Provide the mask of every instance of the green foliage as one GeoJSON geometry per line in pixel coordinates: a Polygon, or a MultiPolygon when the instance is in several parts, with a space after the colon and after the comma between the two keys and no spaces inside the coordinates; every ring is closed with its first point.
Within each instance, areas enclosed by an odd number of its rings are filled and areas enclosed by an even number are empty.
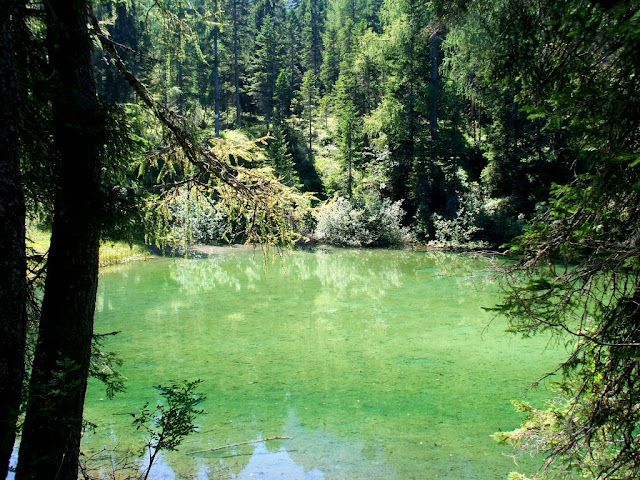
{"type": "MultiPolygon", "coordinates": [[[[270,133],[279,138],[275,123],[285,131],[287,147],[278,139],[268,141],[267,157],[276,174],[290,184],[290,154],[304,189],[352,196],[371,189],[372,180],[382,195],[403,203],[420,236],[424,230],[435,239],[434,217],[456,222],[456,205],[464,203],[465,189],[458,186],[457,173],[460,168],[481,185],[485,204],[493,198],[504,198],[510,205],[494,215],[493,211],[466,208],[459,221],[481,228],[473,236],[497,246],[519,231],[519,215],[529,219],[537,203],[545,201],[551,180],[563,180],[568,173],[561,148],[565,139],[547,125],[547,116],[539,105],[526,105],[518,96],[523,81],[514,86],[518,65],[504,55],[495,60],[493,45],[500,39],[502,50],[517,54],[518,31],[509,25],[507,39],[495,38],[504,26],[489,1],[463,8],[455,17],[442,5],[409,1],[385,2],[379,0],[275,2],[248,2],[244,0],[198,0],[188,5],[172,0],[146,6],[141,0],[121,4],[107,5],[98,11],[111,38],[145,50],[141,56],[120,46],[120,53],[132,70],[146,80],[152,94],[167,106],[176,108],[193,126],[195,135],[205,138],[212,123],[212,96],[213,34],[217,32],[219,44],[221,128],[246,123],[251,138],[270,133]],[[389,152],[383,161],[377,161],[372,151],[389,152]],[[134,22],[148,9],[143,22],[134,22]],[[322,184],[316,168],[323,169],[322,184]],[[322,103],[322,116],[315,110],[322,103]],[[179,34],[170,39],[172,28],[179,34]],[[485,177],[478,175],[485,166],[485,177]]],[[[144,187],[168,181],[183,181],[194,173],[167,143],[167,133],[147,120],[135,134],[146,140],[155,159],[140,170],[144,177],[117,183],[109,191],[111,212],[131,211],[132,215],[113,224],[135,226],[136,211],[122,208],[140,201],[144,187]]],[[[109,53],[98,63],[105,88],[120,88],[109,80],[109,53]]]]}
{"type": "Polygon", "coordinates": [[[126,242],[102,241],[100,247],[100,266],[112,265],[122,263],[126,263],[135,260],[145,259],[150,256],[150,252],[147,247],[139,243],[131,244],[126,242]]]}
{"type": "Polygon", "coordinates": [[[125,379],[118,371],[118,367],[122,366],[122,361],[114,352],[106,351],[102,348],[104,338],[118,333],[116,332],[105,334],[95,334],[92,338],[92,351],[89,372],[90,376],[99,380],[105,385],[107,398],[113,398],[115,394],[125,391],[124,381],[125,379]]]}
{"type": "Polygon", "coordinates": [[[194,164],[187,161],[178,150],[169,150],[166,156],[150,160],[162,166],[160,175],[177,179],[168,185],[160,195],[148,195],[145,211],[146,241],[161,246],[185,248],[189,243],[198,242],[238,241],[264,245],[266,249],[271,245],[283,246],[292,244],[300,236],[298,226],[310,205],[312,196],[299,193],[294,186],[284,185],[275,177],[272,167],[257,167],[262,152],[258,145],[266,140],[251,143],[222,139],[208,139],[208,144],[201,152],[207,160],[194,164]],[[205,162],[216,160],[227,177],[220,178],[210,174],[211,164],[205,162]]]}
{"type": "Polygon", "coordinates": [[[147,133],[144,124],[146,116],[139,107],[133,104],[123,104],[121,105],[111,105],[107,108],[106,123],[107,137],[101,183],[102,209],[100,213],[102,226],[101,235],[102,240],[119,240],[132,242],[141,238],[140,223],[141,216],[139,192],[137,179],[132,174],[140,164],[145,152],[152,147],[151,138],[144,138],[147,133]]]}
{"type": "MultiPolygon", "coordinates": [[[[315,192],[336,191],[347,197],[369,188],[368,175],[373,169],[387,177],[380,193],[394,200],[402,199],[409,216],[434,239],[434,214],[450,222],[456,218],[455,205],[464,202],[465,189],[458,189],[456,175],[460,167],[481,186],[486,204],[497,198],[510,204],[498,212],[473,210],[474,222],[491,245],[499,245],[517,233],[522,219],[529,219],[539,203],[546,201],[552,180],[563,182],[571,175],[567,135],[544,109],[558,103],[546,105],[526,100],[533,74],[523,66],[539,53],[542,59],[552,28],[539,31],[540,43],[531,40],[535,8],[524,1],[514,22],[503,19],[500,12],[510,2],[455,2],[459,10],[439,2],[360,0],[303,1],[290,3],[237,0],[198,0],[187,5],[175,0],[149,4],[138,0],[105,4],[97,10],[111,39],[141,49],[142,55],[119,46],[120,53],[131,70],[145,80],[152,94],[167,106],[175,108],[205,135],[212,122],[213,82],[213,36],[216,31],[219,43],[221,129],[233,123],[251,125],[254,138],[267,133],[259,124],[282,126],[303,187],[315,192]],[[390,152],[383,165],[369,165],[368,149],[390,152]],[[321,185],[313,162],[319,159],[326,183],[321,185]],[[318,103],[323,105],[322,117],[315,112],[318,103]]],[[[124,101],[133,97],[121,95],[108,52],[101,52],[100,79],[106,97],[124,101]]],[[[110,215],[138,201],[140,182],[109,190],[110,215]]],[[[160,161],[144,171],[147,185],[151,174],[158,175],[154,183],[190,174],[171,162],[160,161]]],[[[270,146],[277,176],[290,177],[276,166],[285,150],[278,140],[270,146]]],[[[153,146],[166,143],[166,131],[147,129],[146,137],[153,146]]],[[[134,215],[113,224],[126,224],[139,213],[131,210],[134,215]]],[[[535,65],[534,74],[541,74],[543,65],[535,65]]],[[[589,10],[581,9],[580,18],[587,18],[589,10]]]]}
{"type": "Polygon", "coordinates": [[[501,198],[489,198],[485,200],[476,219],[476,223],[483,232],[483,239],[493,246],[499,247],[509,242],[521,234],[526,222],[524,214],[519,212],[511,203],[507,197],[501,198]]]}
{"type": "Polygon", "coordinates": [[[274,99],[275,109],[274,107],[275,116],[278,121],[282,121],[290,112],[292,102],[294,93],[293,93],[291,80],[287,70],[282,70],[278,75],[275,86],[274,99]]]}
{"type": "Polygon", "coordinates": [[[342,197],[336,197],[335,199],[321,206],[316,213],[316,226],[314,235],[319,241],[331,244],[355,247],[366,246],[402,246],[410,243],[410,237],[408,229],[400,224],[404,213],[401,207],[401,202],[392,202],[388,199],[377,197],[367,199],[363,198],[349,200],[342,197]]]}
{"type": "Polygon", "coordinates": [[[147,240],[161,246],[184,248],[193,243],[213,244],[221,242],[228,242],[230,235],[229,223],[221,209],[216,208],[216,204],[206,190],[201,188],[184,186],[169,191],[160,199],[154,196],[149,198],[146,217],[147,227],[147,240]]]}
{"type": "Polygon", "coordinates": [[[288,143],[285,134],[285,130],[279,125],[275,125],[272,130],[271,137],[267,142],[265,153],[267,158],[267,162],[273,169],[275,174],[285,185],[294,186],[299,186],[299,181],[298,177],[288,143]]]}
{"type": "Polygon", "coordinates": [[[474,214],[462,208],[457,211],[456,216],[452,219],[447,219],[435,212],[432,216],[432,220],[435,231],[435,242],[430,242],[431,245],[455,249],[462,248],[482,248],[487,246],[485,243],[474,241],[474,238],[480,229],[475,223],[476,218],[474,214]]]}
{"type": "Polygon", "coordinates": [[[337,129],[337,137],[343,169],[346,177],[346,184],[345,193],[347,197],[351,198],[354,188],[354,170],[362,163],[363,135],[363,121],[360,113],[354,101],[357,97],[358,91],[355,78],[347,61],[341,64],[341,72],[335,86],[335,105],[338,120],[337,129]]]}
{"type": "MultiPolygon", "coordinates": [[[[511,2],[477,2],[469,5],[464,15],[449,31],[444,41],[445,56],[443,73],[450,88],[457,94],[464,113],[461,120],[476,152],[482,152],[485,164],[481,180],[488,198],[506,198],[516,213],[511,216],[516,219],[521,212],[527,219],[533,214],[538,203],[546,201],[551,183],[568,181],[572,174],[567,156],[566,133],[552,125],[540,112],[539,105],[525,103],[524,81],[531,73],[531,48],[537,43],[529,36],[546,29],[535,27],[535,9],[532,2],[521,2],[511,19],[501,11],[511,2]],[[524,20],[522,24],[515,20],[516,15],[524,20]]],[[[542,58],[548,58],[548,54],[540,52],[542,58]]],[[[540,47],[547,44],[541,40],[540,47]]]]}
{"type": "Polygon", "coordinates": [[[308,149],[307,153],[310,160],[312,157],[313,127],[313,122],[316,110],[318,95],[317,78],[311,70],[308,70],[303,76],[299,94],[299,101],[302,108],[302,116],[304,119],[304,128],[308,149]]]}
{"type": "Polygon", "coordinates": [[[250,84],[250,93],[253,101],[260,111],[264,116],[268,128],[269,127],[274,104],[274,98],[276,91],[276,83],[279,70],[280,72],[279,41],[280,37],[277,33],[277,27],[272,16],[266,16],[256,38],[255,52],[251,67],[252,74],[250,84]]]}
{"type": "MultiPolygon", "coordinates": [[[[568,139],[567,147],[584,173],[577,174],[572,181],[555,187],[548,207],[514,244],[514,250],[523,258],[512,270],[501,311],[507,315],[512,331],[528,335],[543,333],[557,335],[572,348],[571,356],[559,367],[561,400],[557,409],[546,409],[550,412],[560,411],[560,421],[540,427],[537,444],[547,457],[545,475],[562,478],[567,470],[592,479],[636,479],[640,474],[640,436],[638,432],[640,405],[636,393],[640,387],[639,332],[640,279],[638,239],[640,235],[640,197],[638,189],[640,173],[634,162],[639,153],[640,120],[636,114],[638,99],[627,94],[639,89],[637,51],[640,41],[636,1],[605,6],[589,2],[573,1],[550,4],[535,14],[538,29],[524,29],[528,42],[524,46],[531,55],[524,57],[530,76],[524,79],[522,96],[538,106],[553,128],[562,128],[568,139]],[[542,57],[541,48],[552,48],[542,57]]],[[[530,25],[532,11],[517,11],[509,20],[523,29],[530,25]]],[[[535,430],[524,425],[523,443],[526,447],[535,430]]]]}
{"type": "Polygon", "coordinates": [[[322,60],[322,32],[325,15],[324,10],[325,1],[319,0],[301,0],[299,3],[301,26],[302,66],[305,70],[313,72],[314,76],[318,76],[320,71],[322,60]]]}
{"type": "Polygon", "coordinates": [[[526,256],[514,272],[502,310],[510,319],[512,331],[528,335],[545,332],[568,337],[574,351],[561,368],[563,378],[561,387],[566,396],[562,406],[570,414],[557,432],[545,430],[541,448],[553,461],[597,478],[635,478],[639,472],[634,457],[640,446],[636,430],[638,406],[634,393],[640,386],[640,366],[638,354],[638,319],[639,251],[629,240],[638,236],[637,216],[630,213],[637,211],[640,201],[634,188],[636,172],[615,167],[608,175],[589,178],[570,186],[559,188],[551,210],[540,222],[529,228],[514,247],[526,256]]]}
{"type": "Polygon", "coordinates": [[[132,414],[133,424],[137,429],[146,433],[146,443],[143,452],[149,454],[149,462],[143,478],[147,480],[157,454],[161,451],[175,451],[186,437],[198,430],[195,424],[196,416],[201,414],[205,411],[195,408],[207,398],[196,390],[202,380],[175,383],[169,386],[155,386],[163,400],[157,404],[154,410],[150,409],[148,403],[144,405],[140,413],[132,414]]]}

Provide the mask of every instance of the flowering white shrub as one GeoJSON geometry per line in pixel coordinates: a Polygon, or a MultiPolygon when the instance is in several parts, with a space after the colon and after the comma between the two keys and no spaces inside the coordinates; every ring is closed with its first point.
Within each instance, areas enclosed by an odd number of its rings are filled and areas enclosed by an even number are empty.
{"type": "Polygon", "coordinates": [[[319,241],[331,244],[346,246],[400,246],[410,243],[410,237],[408,228],[402,226],[401,221],[404,213],[401,207],[401,201],[393,202],[385,198],[376,197],[372,200],[359,199],[355,201],[340,197],[321,206],[316,213],[316,228],[313,236],[319,241]]]}
{"type": "Polygon", "coordinates": [[[447,219],[435,212],[432,216],[432,220],[435,230],[435,243],[439,245],[455,248],[466,246],[471,246],[480,247],[485,245],[480,242],[474,242],[474,235],[481,229],[475,225],[475,215],[462,207],[457,213],[456,217],[452,219],[447,219]]]}

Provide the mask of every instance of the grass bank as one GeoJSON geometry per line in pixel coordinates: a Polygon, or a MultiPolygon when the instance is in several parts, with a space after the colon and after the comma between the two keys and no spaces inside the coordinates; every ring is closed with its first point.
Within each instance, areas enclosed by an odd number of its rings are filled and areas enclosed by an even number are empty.
{"type": "MultiPolygon", "coordinates": [[[[100,245],[99,262],[100,266],[104,266],[116,264],[125,263],[132,261],[144,260],[153,255],[146,246],[139,244],[130,244],[126,242],[108,240],[110,241],[101,241],[100,245]]],[[[35,227],[29,226],[27,229],[27,247],[33,249],[36,254],[44,255],[49,250],[51,232],[35,227]]]]}

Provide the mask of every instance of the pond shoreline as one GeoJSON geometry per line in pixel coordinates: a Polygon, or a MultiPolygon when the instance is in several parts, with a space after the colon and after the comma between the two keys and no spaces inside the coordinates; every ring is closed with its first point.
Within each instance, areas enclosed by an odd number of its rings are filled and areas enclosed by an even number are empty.
{"type": "MultiPolygon", "coordinates": [[[[306,242],[298,242],[290,249],[306,251],[308,250],[323,249],[389,250],[399,250],[423,252],[433,252],[481,254],[495,256],[505,256],[509,255],[509,250],[496,250],[483,248],[459,246],[459,247],[427,245],[422,244],[418,245],[407,246],[402,248],[386,247],[352,247],[322,243],[315,241],[310,241],[306,242]]],[[[258,250],[262,247],[258,244],[240,244],[218,245],[192,244],[187,247],[187,252],[194,252],[200,254],[212,254],[221,253],[229,249],[246,250],[258,250]]]]}

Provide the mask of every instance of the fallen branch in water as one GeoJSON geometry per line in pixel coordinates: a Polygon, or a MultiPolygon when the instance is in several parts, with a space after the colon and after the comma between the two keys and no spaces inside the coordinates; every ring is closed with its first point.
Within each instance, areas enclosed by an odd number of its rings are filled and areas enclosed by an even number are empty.
{"type": "Polygon", "coordinates": [[[274,436],[276,437],[271,437],[260,440],[250,441],[241,442],[208,449],[191,452],[191,454],[211,452],[225,449],[243,445],[258,443],[274,440],[279,440],[292,439],[292,437],[284,436],[274,436]]]}

